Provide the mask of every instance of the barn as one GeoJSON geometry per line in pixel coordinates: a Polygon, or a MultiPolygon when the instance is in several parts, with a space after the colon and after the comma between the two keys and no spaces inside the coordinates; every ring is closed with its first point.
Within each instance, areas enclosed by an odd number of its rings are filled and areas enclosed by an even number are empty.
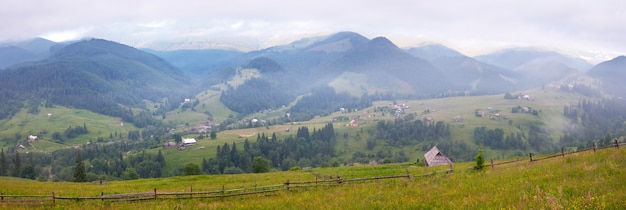
{"type": "Polygon", "coordinates": [[[449,158],[444,155],[439,150],[435,145],[431,150],[424,154],[425,161],[427,166],[431,166],[446,165],[453,163],[452,162],[449,158]]]}

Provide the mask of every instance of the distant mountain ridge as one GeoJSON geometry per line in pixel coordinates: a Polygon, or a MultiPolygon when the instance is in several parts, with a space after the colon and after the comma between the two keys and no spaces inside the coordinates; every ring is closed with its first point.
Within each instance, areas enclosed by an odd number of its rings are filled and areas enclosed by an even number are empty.
{"type": "Polygon", "coordinates": [[[556,52],[532,48],[510,48],[483,55],[477,56],[475,58],[480,61],[502,67],[514,70],[528,63],[537,61],[539,60],[557,62],[561,63],[569,68],[576,69],[582,72],[586,72],[593,66],[583,59],[566,56],[556,52]]]}
{"type": "Polygon", "coordinates": [[[35,38],[35,39],[18,42],[10,43],[0,43],[0,69],[24,62],[37,60],[42,59],[49,55],[55,46],[62,44],[41,38],[35,38]]]}

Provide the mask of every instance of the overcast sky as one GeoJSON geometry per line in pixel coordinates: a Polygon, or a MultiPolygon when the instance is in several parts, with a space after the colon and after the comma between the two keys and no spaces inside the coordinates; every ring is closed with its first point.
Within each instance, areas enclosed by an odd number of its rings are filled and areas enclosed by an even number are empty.
{"type": "Polygon", "coordinates": [[[370,38],[384,36],[402,48],[425,42],[437,42],[472,56],[507,47],[540,47],[559,51],[577,56],[585,56],[591,61],[611,58],[626,53],[626,0],[591,0],[587,1],[569,0],[520,0],[516,1],[504,0],[427,0],[386,1],[376,0],[322,0],[300,1],[256,0],[196,1],[182,0],[170,1],[148,0],[114,0],[100,1],[78,0],[0,0],[0,42],[13,41],[36,37],[42,37],[56,41],[93,37],[106,39],[137,47],[157,47],[166,48],[169,44],[182,42],[187,43],[176,47],[190,48],[211,47],[207,44],[230,46],[249,50],[290,43],[304,37],[327,35],[341,31],[353,31],[370,38]]]}

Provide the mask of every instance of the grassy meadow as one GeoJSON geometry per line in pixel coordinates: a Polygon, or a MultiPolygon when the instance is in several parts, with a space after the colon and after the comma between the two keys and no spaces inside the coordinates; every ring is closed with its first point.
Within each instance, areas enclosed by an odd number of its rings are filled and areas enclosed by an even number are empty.
{"type": "MultiPolygon", "coordinates": [[[[325,176],[340,176],[344,179],[390,175],[402,175],[408,171],[412,176],[411,180],[403,178],[356,183],[345,183],[338,186],[301,188],[271,193],[220,198],[151,200],[134,202],[84,201],[60,201],[56,205],[36,206],[48,209],[169,209],[177,208],[190,209],[434,209],[623,209],[626,205],[626,182],[622,182],[626,174],[626,151],[623,147],[619,149],[609,148],[595,152],[589,151],[534,162],[524,161],[498,166],[477,172],[469,169],[474,163],[456,163],[452,174],[439,173],[429,176],[416,176],[444,169],[448,166],[433,167],[422,167],[409,164],[396,164],[373,166],[362,166],[331,168],[317,168],[312,171],[325,176]]],[[[97,183],[78,183],[40,182],[11,178],[0,178],[1,194],[26,195],[51,195],[52,191],[58,196],[97,196],[102,193],[106,194],[152,192],[154,188],[161,192],[188,192],[192,186],[194,192],[219,190],[223,186],[228,189],[279,184],[283,183],[288,179],[292,181],[303,181],[316,179],[312,172],[304,171],[289,171],[258,174],[224,175],[206,175],[108,182],[101,185],[97,183]]],[[[34,207],[6,203],[0,205],[4,209],[29,209],[34,207]]]]}
{"type": "Polygon", "coordinates": [[[52,151],[77,145],[81,145],[90,141],[88,140],[96,141],[98,137],[109,138],[110,135],[117,134],[126,137],[129,131],[138,129],[130,123],[124,123],[118,118],[108,116],[99,114],[85,110],[72,109],[58,106],[53,108],[40,108],[39,113],[35,114],[26,113],[26,108],[9,119],[0,120],[0,138],[15,139],[16,134],[22,135],[17,143],[28,147],[28,150],[41,152],[52,151]],[[63,145],[52,141],[52,133],[57,132],[63,134],[67,128],[79,126],[87,126],[89,133],[70,139],[64,139],[63,145]],[[27,140],[29,135],[34,135],[39,137],[40,141],[29,143],[27,140]]]}

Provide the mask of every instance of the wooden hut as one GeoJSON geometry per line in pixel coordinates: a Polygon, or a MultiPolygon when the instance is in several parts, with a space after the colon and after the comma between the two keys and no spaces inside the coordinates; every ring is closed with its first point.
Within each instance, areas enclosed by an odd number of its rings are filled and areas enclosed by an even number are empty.
{"type": "Polygon", "coordinates": [[[444,165],[451,164],[452,162],[449,158],[442,154],[436,146],[434,146],[431,150],[424,154],[425,161],[427,166],[431,166],[444,165]]]}

